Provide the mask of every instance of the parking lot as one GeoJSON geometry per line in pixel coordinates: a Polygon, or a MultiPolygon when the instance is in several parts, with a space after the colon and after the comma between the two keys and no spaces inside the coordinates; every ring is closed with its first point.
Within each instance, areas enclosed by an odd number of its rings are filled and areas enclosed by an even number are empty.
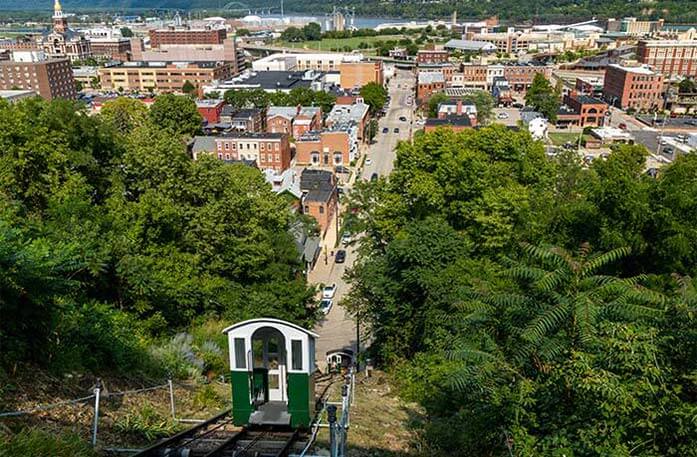
{"type": "Polygon", "coordinates": [[[520,110],[517,108],[493,108],[492,122],[501,124],[509,126],[513,126],[517,125],[520,118],[520,110]]]}

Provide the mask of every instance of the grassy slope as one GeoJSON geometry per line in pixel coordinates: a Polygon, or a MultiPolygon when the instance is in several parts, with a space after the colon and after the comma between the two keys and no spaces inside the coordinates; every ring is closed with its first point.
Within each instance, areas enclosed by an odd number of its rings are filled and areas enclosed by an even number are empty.
{"type": "Polygon", "coordinates": [[[327,51],[333,48],[342,48],[345,46],[349,46],[353,49],[358,49],[358,45],[362,42],[372,45],[376,42],[381,41],[398,40],[404,37],[401,35],[383,35],[385,36],[363,37],[354,37],[342,39],[324,39],[316,41],[309,41],[297,43],[280,40],[274,44],[279,46],[310,49],[327,51]]]}

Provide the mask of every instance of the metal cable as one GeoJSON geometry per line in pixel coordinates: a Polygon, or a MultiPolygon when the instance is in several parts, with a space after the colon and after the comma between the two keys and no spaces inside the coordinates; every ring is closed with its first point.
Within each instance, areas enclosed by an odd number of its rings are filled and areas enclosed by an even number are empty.
{"type": "Polygon", "coordinates": [[[6,412],[0,413],[0,417],[9,417],[18,416],[35,413],[36,412],[51,409],[55,407],[67,404],[71,404],[78,403],[94,398],[96,396],[93,394],[88,396],[72,400],[67,400],[46,405],[41,405],[36,407],[29,410],[12,412],[6,412]]]}

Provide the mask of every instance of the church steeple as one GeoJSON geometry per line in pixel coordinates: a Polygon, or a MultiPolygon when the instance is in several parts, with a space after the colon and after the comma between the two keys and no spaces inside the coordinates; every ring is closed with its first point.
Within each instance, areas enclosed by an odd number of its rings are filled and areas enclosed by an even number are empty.
{"type": "Polygon", "coordinates": [[[67,18],[63,14],[62,8],[60,0],[54,0],[53,28],[54,32],[62,34],[66,32],[68,28],[67,18]]]}
{"type": "Polygon", "coordinates": [[[61,0],[55,0],[54,3],[54,13],[53,17],[55,18],[59,18],[63,16],[62,11],[62,7],[60,1],[61,0]]]}

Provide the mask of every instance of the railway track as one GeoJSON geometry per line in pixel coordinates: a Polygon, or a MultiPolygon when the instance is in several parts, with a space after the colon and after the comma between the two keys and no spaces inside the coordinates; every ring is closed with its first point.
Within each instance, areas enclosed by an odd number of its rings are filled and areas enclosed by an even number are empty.
{"type": "Polygon", "coordinates": [[[307,443],[307,434],[296,430],[281,430],[273,428],[241,428],[233,426],[230,411],[227,410],[204,422],[157,443],[137,453],[131,457],[285,457],[290,453],[300,452],[307,443]]]}
{"type": "MultiPolygon", "coordinates": [[[[132,457],[285,457],[290,454],[300,453],[305,447],[310,439],[306,431],[268,426],[258,427],[245,427],[241,428],[233,425],[230,408],[203,422],[163,440],[133,455],[132,457]]],[[[317,401],[321,404],[331,386],[338,378],[333,375],[316,375],[315,380],[317,392],[321,392],[317,401]]]]}

